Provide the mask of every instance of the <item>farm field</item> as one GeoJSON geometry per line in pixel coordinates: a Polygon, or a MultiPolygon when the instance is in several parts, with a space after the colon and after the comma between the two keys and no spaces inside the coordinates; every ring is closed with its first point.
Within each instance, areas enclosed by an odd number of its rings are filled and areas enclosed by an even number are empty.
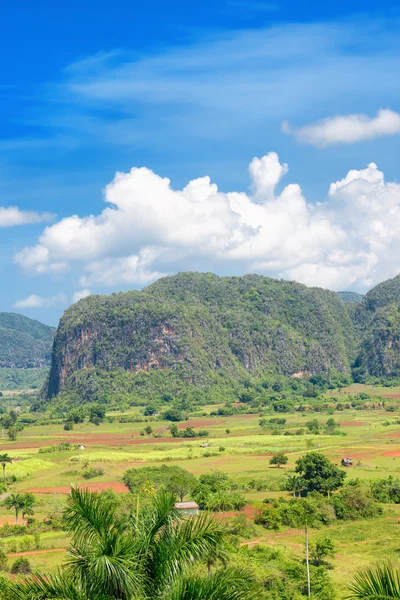
{"type": "MultiPolygon", "coordinates": [[[[240,486],[249,504],[244,512],[252,519],[264,500],[283,496],[290,498],[291,494],[280,489],[287,476],[294,473],[295,463],[305,453],[316,449],[338,465],[344,456],[353,458],[353,467],[346,469],[347,479],[374,480],[389,476],[400,477],[400,423],[398,409],[391,413],[383,409],[334,411],[333,417],[339,424],[340,435],[314,434],[306,433],[305,422],[315,418],[323,425],[332,416],[328,411],[285,413],[285,430],[293,434],[265,431],[259,426],[259,414],[245,414],[230,416],[209,415],[217,406],[202,407],[203,416],[195,416],[177,424],[179,430],[191,427],[208,431],[207,446],[202,448],[203,439],[171,438],[168,429],[172,423],[148,417],[145,422],[119,423],[120,412],[108,413],[116,419],[97,426],[87,422],[74,425],[73,431],[65,431],[62,424],[28,425],[19,435],[15,442],[0,438],[0,453],[8,453],[14,461],[7,466],[7,475],[17,478],[8,491],[12,493],[33,492],[36,497],[35,520],[44,521],[49,513],[61,510],[71,486],[82,486],[94,490],[110,489],[118,493],[130,494],[121,478],[128,469],[144,466],[178,465],[197,476],[216,470],[224,471],[240,486]],[[270,456],[279,451],[286,452],[289,462],[280,469],[269,464],[270,456]],[[104,474],[87,480],[82,476],[87,465],[103,468],[104,474]],[[267,491],[248,490],[248,485],[253,479],[267,484],[267,491]],[[47,451],[62,441],[78,446],[62,451],[47,451]],[[140,435],[145,425],[152,425],[153,434],[140,435]],[[304,434],[293,435],[300,429],[304,434]]],[[[400,505],[384,504],[382,516],[362,521],[336,522],[322,529],[310,529],[311,544],[327,534],[334,540],[337,550],[330,573],[340,597],[345,596],[347,583],[359,568],[383,559],[397,560],[399,549],[400,505]]],[[[0,539],[0,544],[7,553],[10,564],[19,556],[26,556],[35,570],[50,571],[62,563],[68,543],[68,536],[61,531],[45,531],[35,547],[21,548],[20,537],[10,535],[0,539]]],[[[277,531],[270,531],[257,524],[254,536],[241,542],[251,547],[257,544],[288,551],[299,557],[304,556],[304,531],[283,527],[277,531]]],[[[15,523],[14,512],[0,505],[0,525],[15,523]]],[[[400,395],[400,388],[382,388],[385,394],[400,395]]],[[[124,415],[143,417],[140,408],[124,415]]],[[[368,386],[350,387],[351,393],[358,393],[368,386]]],[[[346,390],[341,390],[341,397],[346,397],[346,390]]]]}

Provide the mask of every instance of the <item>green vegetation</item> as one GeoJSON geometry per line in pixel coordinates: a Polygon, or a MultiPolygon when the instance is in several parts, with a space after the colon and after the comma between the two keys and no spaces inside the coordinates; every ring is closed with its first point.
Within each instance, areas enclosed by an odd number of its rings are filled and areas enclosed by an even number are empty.
{"type": "Polygon", "coordinates": [[[9,584],[8,598],[18,600],[34,598],[79,598],[85,600],[96,598],[107,600],[128,600],[132,598],[176,600],[204,600],[217,598],[221,600],[243,600],[256,598],[256,590],[250,574],[241,569],[230,567],[216,570],[208,574],[198,573],[192,568],[219,555],[226,535],[226,529],[222,523],[205,515],[192,519],[185,519],[174,509],[175,497],[163,491],[158,493],[149,507],[137,514],[131,513],[128,519],[118,514],[113,500],[101,494],[92,494],[86,491],[71,490],[64,518],[72,539],[72,546],[69,559],[58,575],[39,575],[22,583],[9,584]]]}
{"type": "Polygon", "coordinates": [[[26,368],[43,367],[50,363],[51,348],[54,332],[54,328],[44,325],[37,321],[28,318],[22,315],[11,313],[0,313],[0,367],[15,368],[26,368]]]}
{"type": "MultiPolygon", "coordinates": [[[[181,413],[188,398],[204,405],[211,399],[240,399],[244,402],[251,401],[256,394],[278,393],[283,389],[278,376],[288,377],[294,374],[329,372],[328,380],[349,376],[356,349],[351,317],[345,305],[335,293],[290,282],[278,281],[255,275],[221,278],[210,274],[185,273],[161,279],[141,292],[134,291],[110,296],[91,296],[74,305],[65,312],[56,334],[52,366],[47,393],[48,399],[61,392],[59,401],[70,406],[85,402],[141,404],[151,402],[161,406],[179,396],[181,413]],[[257,378],[261,387],[260,392],[244,385],[249,378],[257,378]],[[65,382],[58,377],[62,371],[66,375],[65,382]],[[64,353],[67,344],[69,349],[68,356],[64,353]]],[[[179,407],[167,407],[166,417],[179,421],[179,407]]]]}

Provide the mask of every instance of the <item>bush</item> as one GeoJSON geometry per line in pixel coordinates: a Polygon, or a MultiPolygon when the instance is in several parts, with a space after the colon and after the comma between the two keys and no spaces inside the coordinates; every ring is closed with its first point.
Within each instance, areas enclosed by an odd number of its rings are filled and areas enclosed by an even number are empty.
{"type": "Polygon", "coordinates": [[[101,467],[93,467],[85,470],[82,475],[84,479],[89,479],[104,475],[104,469],[101,467]]]}
{"type": "Polygon", "coordinates": [[[29,560],[23,557],[19,557],[13,564],[11,567],[10,572],[13,574],[30,574],[32,571],[29,561],[29,560]]]}
{"type": "Polygon", "coordinates": [[[8,571],[8,563],[7,556],[3,549],[1,547],[0,550],[0,571],[8,571]]]}

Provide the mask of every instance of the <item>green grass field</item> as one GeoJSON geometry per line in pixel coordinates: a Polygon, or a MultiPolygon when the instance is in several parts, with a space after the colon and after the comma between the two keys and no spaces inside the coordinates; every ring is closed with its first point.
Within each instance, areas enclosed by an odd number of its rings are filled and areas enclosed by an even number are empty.
{"type": "MultiPolygon", "coordinates": [[[[127,468],[174,463],[197,475],[217,469],[227,472],[238,483],[245,484],[254,479],[267,482],[274,491],[264,492],[250,491],[246,493],[247,500],[256,508],[264,498],[290,494],[279,491],[279,482],[293,472],[296,460],[310,449],[320,451],[337,464],[346,456],[354,458],[354,466],[346,470],[348,478],[372,479],[400,475],[400,430],[399,411],[349,409],[335,412],[333,416],[344,435],[282,435],[272,435],[259,428],[259,415],[209,416],[195,417],[177,425],[182,429],[188,426],[209,430],[208,447],[202,448],[203,439],[177,439],[139,435],[145,425],[151,424],[156,436],[165,436],[170,423],[152,420],[147,423],[132,423],[106,422],[98,426],[87,423],[76,425],[72,431],[64,431],[62,424],[26,427],[15,442],[0,439],[0,452],[7,452],[15,460],[8,468],[8,475],[16,475],[17,481],[11,485],[11,492],[33,491],[37,496],[36,520],[43,520],[53,504],[63,499],[71,485],[87,486],[91,489],[112,489],[117,492],[127,491],[122,482],[122,477],[127,468]],[[63,441],[85,445],[84,449],[41,454],[40,449],[57,444],[63,441]],[[270,467],[269,460],[272,454],[280,450],[286,452],[290,461],[284,468],[270,467]],[[104,475],[86,481],[83,477],[83,464],[104,468],[104,475]]],[[[345,585],[359,567],[385,559],[397,560],[399,555],[400,506],[384,505],[384,516],[366,521],[340,522],[322,530],[311,530],[311,541],[328,534],[337,543],[337,553],[331,575],[341,595],[345,595],[345,585]]],[[[35,568],[45,571],[54,568],[62,562],[68,539],[62,532],[42,533],[40,549],[26,552],[35,568]]],[[[285,529],[274,533],[257,526],[257,537],[242,543],[253,545],[257,543],[284,549],[301,556],[304,550],[304,535],[302,531],[285,529]]],[[[305,429],[305,422],[314,418],[325,424],[329,416],[328,412],[312,413],[287,413],[285,430],[305,429]]],[[[400,395],[400,388],[373,388],[373,394],[400,395]]],[[[0,522],[14,522],[13,513],[0,505],[0,522]]],[[[352,386],[339,394],[345,399],[347,392],[371,391],[371,386],[352,386]]],[[[215,406],[202,408],[205,413],[215,410],[215,406]]],[[[11,540],[4,538],[0,542],[4,548],[11,540]]],[[[10,553],[10,563],[15,553],[10,553]]]]}

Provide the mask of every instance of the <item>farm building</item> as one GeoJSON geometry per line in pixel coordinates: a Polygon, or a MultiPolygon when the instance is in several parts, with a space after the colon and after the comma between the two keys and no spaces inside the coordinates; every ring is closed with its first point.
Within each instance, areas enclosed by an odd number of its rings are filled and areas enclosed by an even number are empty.
{"type": "Polygon", "coordinates": [[[199,507],[197,503],[192,501],[189,501],[185,502],[177,502],[174,507],[185,515],[197,515],[199,511],[199,507]]]}
{"type": "Polygon", "coordinates": [[[348,467],[353,465],[353,459],[351,458],[343,458],[341,461],[341,466],[348,467]]]}

